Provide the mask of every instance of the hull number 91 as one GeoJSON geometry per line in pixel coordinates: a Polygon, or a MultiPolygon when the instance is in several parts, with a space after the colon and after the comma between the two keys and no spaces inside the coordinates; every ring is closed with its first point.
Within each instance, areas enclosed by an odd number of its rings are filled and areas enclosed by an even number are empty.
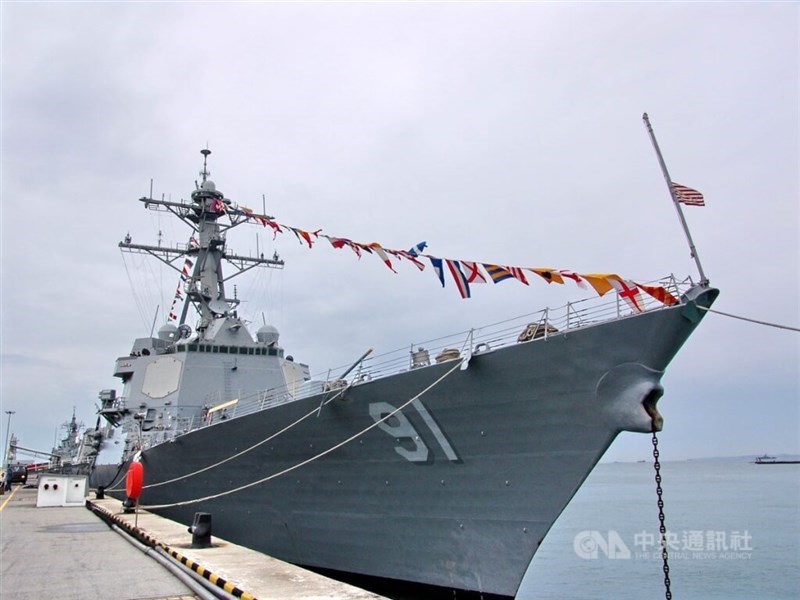
{"type": "MultiPolygon", "coordinates": [[[[398,445],[394,449],[400,456],[413,463],[429,464],[433,462],[433,454],[426,443],[424,437],[407,416],[403,413],[387,402],[376,402],[369,405],[370,414],[379,427],[398,441],[398,445]]],[[[421,400],[416,399],[411,404],[438,446],[449,461],[457,463],[461,461],[457,453],[440,427],[421,400]]]]}

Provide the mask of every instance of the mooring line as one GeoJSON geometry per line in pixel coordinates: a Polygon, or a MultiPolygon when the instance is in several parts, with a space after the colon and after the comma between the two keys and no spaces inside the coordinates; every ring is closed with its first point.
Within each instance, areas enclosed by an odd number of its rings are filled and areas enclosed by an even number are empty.
{"type": "Polygon", "coordinates": [[[156,505],[142,505],[141,508],[149,510],[169,508],[189,505],[212,500],[242,491],[284,475],[323,457],[360,437],[392,417],[428,392],[439,384],[447,377],[459,368],[465,359],[461,357],[452,368],[421,392],[415,395],[399,407],[352,436],[325,450],[299,463],[266,477],[238,487],[205,497],[173,503],[156,505]]]}
{"type": "MultiPolygon", "coordinates": [[[[154,488],[186,479],[215,468],[239,457],[270,441],[294,427],[304,420],[315,414],[320,410],[318,406],[311,411],[272,435],[241,451],[222,460],[195,471],[172,479],[143,486],[143,489],[147,489],[154,488]]],[[[338,398],[347,388],[341,390],[330,398],[324,401],[322,405],[326,405],[338,398]]]]}
{"type": "MultiPolygon", "coordinates": [[[[143,486],[143,489],[154,488],[186,479],[220,466],[243,455],[264,444],[274,439],[292,428],[315,413],[318,415],[322,407],[328,404],[336,399],[348,390],[352,386],[347,386],[339,391],[331,397],[324,400],[319,407],[308,413],[269,437],[229,457],[195,471],[172,479],[143,486]]],[[[370,353],[372,352],[372,347],[344,374],[346,375],[370,353]]],[[[122,487],[113,487],[107,491],[121,491],[122,487]]],[[[123,483],[121,479],[117,486],[123,483]]],[[[116,475],[112,481],[116,481],[116,475]]]]}
{"type": "Polygon", "coordinates": [[[697,305],[699,309],[724,316],[757,324],[792,331],[800,332],[800,328],[791,326],[778,324],[754,319],[720,311],[706,307],[697,305]]]}
{"type": "Polygon", "coordinates": [[[241,600],[256,600],[255,596],[241,589],[233,583],[212,572],[198,563],[179,553],[144,530],[131,524],[119,516],[114,514],[106,508],[87,499],[86,504],[87,508],[105,520],[112,522],[147,546],[153,548],[162,550],[175,560],[183,565],[225,592],[241,600]]]}

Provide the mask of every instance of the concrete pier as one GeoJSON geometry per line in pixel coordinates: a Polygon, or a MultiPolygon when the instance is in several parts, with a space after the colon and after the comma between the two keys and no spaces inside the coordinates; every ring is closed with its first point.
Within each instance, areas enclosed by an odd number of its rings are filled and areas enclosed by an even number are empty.
{"type": "Polygon", "coordinates": [[[218,589],[223,597],[254,598],[278,598],[288,600],[373,600],[381,597],[237,545],[212,535],[212,547],[193,549],[186,526],[147,512],[124,514],[119,501],[111,498],[100,500],[88,499],[86,507],[68,507],[36,508],[37,489],[18,487],[0,498],[0,597],[17,599],[57,597],[61,600],[104,598],[164,600],[197,598],[192,590],[163,566],[123,538],[130,535],[140,547],[157,546],[160,554],[186,573],[191,571],[196,580],[201,572],[212,589],[218,589]],[[110,523],[119,530],[113,532],[110,523]]]}
{"type": "Polygon", "coordinates": [[[157,562],[138,551],[84,507],[56,508],[36,508],[37,489],[15,487],[0,498],[0,597],[21,600],[47,598],[71,600],[119,598],[156,599],[194,599],[191,590],[157,562]]]}

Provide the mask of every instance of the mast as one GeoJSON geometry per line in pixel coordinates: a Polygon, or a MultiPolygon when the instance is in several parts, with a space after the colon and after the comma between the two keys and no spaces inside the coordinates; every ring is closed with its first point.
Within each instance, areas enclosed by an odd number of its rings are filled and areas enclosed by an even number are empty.
{"type": "Polygon", "coordinates": [[[183,288],[186,296],[178,325],[185,323],[190,305],[194,306],[201,318],[197,328],[201,336],[210,323],[217,317],[235,317],[234,311],[239,302],[237,298],[227,298],[225,290],[225,281],[258,266],[281,269],[285,263],[276,255],[271,258],[231,255],[226,252],[226,235],[228,230],[252,219],[272,220],[272,217],[242,211],[219,191],[211,179],[206,160],[212,152],[207,148],[200,150],[203,157],[203,168],[200,172],[202,181],[191,194],[191,203],[141,198],[147,209],[172,212],[194,231],[191,240],[187,245],[171,247],[134,244],[128,235],[119,245],[122,251],[144,253],[154,256],[178,272],[184,284],[183,288]],[[194,262],[191,274],[187,276],[182,268],[185,264],[174,265],[181,257],[191,257],[194,262]],[[224,259],[237,270],[232,275],[224,277],[222,265],[224,259]],[[228,217],[230,225],[222,221],[222,217],[228,217]]]}
{"type": "Polygon", "coordinates": [[[700,276],[700,284],[706,285],[710,282],[705,275],[695,246],[682,210],[675,191],[673,187],[673,183],[668,171],[651,125],[647,113],[643,113],[643,120],[646,125],[648,132],[655,150],[669,191],[689,245],[691,257],[695,260],[700,276]]]}

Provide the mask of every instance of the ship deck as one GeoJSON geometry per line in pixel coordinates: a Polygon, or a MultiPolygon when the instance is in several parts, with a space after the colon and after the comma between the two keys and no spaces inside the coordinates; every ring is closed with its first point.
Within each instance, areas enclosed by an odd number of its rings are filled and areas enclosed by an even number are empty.
{"type": "Polygon", "coordinates": [[[140,543],[160,545],[172,552],[172,563],[188,575],[190,569],[180,565],[177,555],[197,573],[206,573],[206,580],[213,580],[226,597],[341,600],[380,599],[377,595],[278,560],[213,536],[211,548],[191,548],[191,536],[184,525],[146,512],[124,514],[120,501],[108,497],[102,500],[88,499],[85,507],[36,507],[37,492],[35,488],[18,486],[0,497],[0,539],[2,550],[0,569],[0,597],[24,599],[29,598],[58,597],[62,600],[104,598],[167,600],[186,600],[200,597],[170,571],[129,542],[132,530],[140,543]],[[220,579],[228,583],[227,592],[220,584],[220,579]]]}
{"type": "MultiPolygon", "coordinates": [[[[667,305],[644,292],[637,296],[638,310],[634,310],[617,292],[610,292],[601,297],[593,295],[555,308],[546,308],[467,330],[412,343],[404,347],[363,357],[355,364],[342,364],[311,375],[312,381],[307,382],[290,391],[288,386],[269,389],[240,396],[228,414],[228,418],[243,416],[277,405],[316,394],[321,390],[314,385],[324,380],[325,388],[334,394],[337,390],[445,361],[493,351],[526,341],[545,340],[552,335],[565,334],[576,330],[632,317],[642,313],[667,309],[667,305]],[[331,379],[331,373],[339,373],[356,366],[349,380],[331,379]]],[[[679,280],[671,275],[647,284],[661,286],[676,298],[682,297],[694,285],[690,278],[679,280]]],[[[174,429],[173,437],[207,425],[190,421],[174,429]]],[[[161,442],[171,437],[165,434],[161,442]]]]}

